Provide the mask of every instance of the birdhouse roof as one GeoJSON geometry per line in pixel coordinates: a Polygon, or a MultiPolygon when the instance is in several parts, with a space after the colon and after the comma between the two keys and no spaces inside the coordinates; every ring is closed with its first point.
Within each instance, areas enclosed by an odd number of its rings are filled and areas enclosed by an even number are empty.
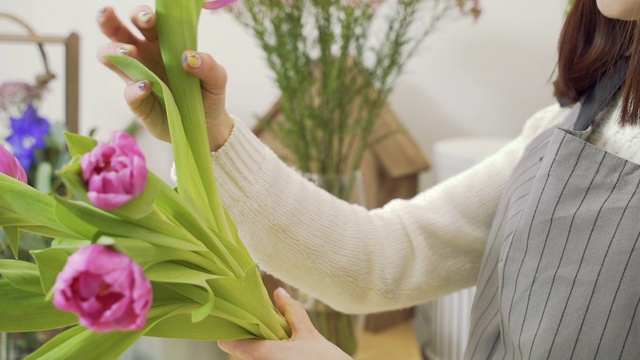
{"type": "MultiPolygon", "coordinates": [[[[390,178],[398,178],[416,174],[430,168],[430,164],[415,141],[408,133],[406,129],[387,103],[382,110],[370,138],[374,143],[370,149],[371,153],[390,178]]],[[[275,151],[279,153],[286,149],[260,123],[253,128],[253,132],[275,151]]],[[[280,106],[281,100],[278,100],[267,113],[263,120],[267,122],[276,121],[280,115],[280,106]]]]}

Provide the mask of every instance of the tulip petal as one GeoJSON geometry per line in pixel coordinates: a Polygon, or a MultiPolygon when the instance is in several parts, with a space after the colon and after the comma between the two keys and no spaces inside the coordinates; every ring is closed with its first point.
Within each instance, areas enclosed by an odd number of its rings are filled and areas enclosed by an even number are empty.
{"type": "Polygon", "coordinates": [[[2,145],[0,145],[0,173],[2,173],[25,183],[27,183],[27,177],[26,173],[24,169],[16,157],[8,150],[2,145]]]}
{"type": "Polygon", "coordinates": [[[237,1],[235,0],[205,0],[203,4],[203,8],[209,10],[215,10],[229,5],[237,1]]]}
{"type": "Polygon", "coordinates": [[[110,247],[102,245],[91,245],[80,249],[70,256],[64,268],[58,275],[54,289],[54,305],[60,310],[74,313],[79,316],[80,324],[95,332],[99,332],[139,330],[145,326],[149,309],[152,303],[152,291],[150,282],[144,275],[143,269],[126,255],[118,252],[110,247]]]}
{"type": "Polygon", "coordinates": [[[135,141],[130,135],[123,132],[113,132],[110,144],[99,144],[91,151],[83,155],[80,161],[82,169],[82,176],[87,186],[88,192],[87,196],[93,205],[105,210],[113,210],[119,208],[144,192],[148,178],[148,172],[144,155],[135,141]]]}

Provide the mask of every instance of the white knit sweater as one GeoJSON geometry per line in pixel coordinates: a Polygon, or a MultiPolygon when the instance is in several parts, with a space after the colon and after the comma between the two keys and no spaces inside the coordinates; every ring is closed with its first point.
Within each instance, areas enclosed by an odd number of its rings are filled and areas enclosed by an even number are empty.
{"type": "MultiPolygon", "coordinates": [[[[411,200],[395,200],[380,209],[368,211],[361,207],[338,200],[306,180],[286,165],[238,120],[230,137],[218,152],[212,154],[214,168],[223,200],[239,229],[241,237],[260,267],[285,281],[306,291],[341,311],[357,313],[375,312],[405,307],[424,302],[475,284],[486,241],[497,205],[511,172],[526,146],[537,134],[563,120],[570,110],[553,105],[535,114],[526,124],[521,134],[494,155],[472,168],[419,194],[411,200]]],[[[629,160],[640,161],[640,133],[636,127],[621,128],[616,124],[619,108],[619,100],[601,114],[589,142],[629,160]]]]}

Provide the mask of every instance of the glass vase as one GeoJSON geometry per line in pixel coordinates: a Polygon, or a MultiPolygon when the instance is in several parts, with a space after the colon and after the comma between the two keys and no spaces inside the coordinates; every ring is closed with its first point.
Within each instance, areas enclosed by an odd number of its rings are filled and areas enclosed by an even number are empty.
{"type": "MultiPolygon", "coordinates": [[[[365,316],[342,313],[334,309],[315,298],[285,283],[285,288],[291,295],[303,304],[312,322],[318,331],[327,339],[336,345],[349,355],[354,355],[358,347],[358,343],[364,330],[365,316]]],[[[355,204],[366,205],[364,182],[360,172],[356,172],[346,175],[327,175],[306,173],[302,175],[315,184],[337,197],[355,204]]]]}

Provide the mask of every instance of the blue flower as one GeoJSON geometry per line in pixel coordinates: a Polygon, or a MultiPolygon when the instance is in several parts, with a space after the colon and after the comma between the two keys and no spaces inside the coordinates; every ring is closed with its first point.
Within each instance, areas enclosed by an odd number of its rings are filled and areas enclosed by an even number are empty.
{"type": "Polygon", "coordinates": [[[31,165],[35,158],[35,151],[39,149],[44,148],[46,144],[45,139],[49,132],[50,128],[50,124],[45,118],[39,117],[35,108],[29,103],[21,118],[10,118],[12,133],[6,140],[10,144],[13,153],[27,172],[31,169],[31,165]]]}

